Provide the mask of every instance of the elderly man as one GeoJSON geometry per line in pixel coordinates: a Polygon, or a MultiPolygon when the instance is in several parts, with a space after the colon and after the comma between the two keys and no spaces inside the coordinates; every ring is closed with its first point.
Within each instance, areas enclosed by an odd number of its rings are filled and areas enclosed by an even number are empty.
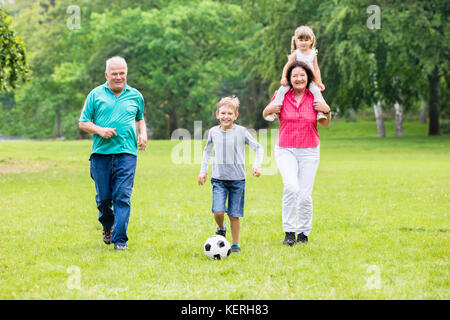
{"type": "Polygon", "coordinates": [[[137,146],[140,150],[145,151],[147,140],[147,130],[143,114],[144,108],[144,100],[139,91],[127,85],[127,65],[124,59],[116,56],[107,60],[105,74],[107,82],[92,90],[87,97],[79,122],[79,129],[93,134],[93,142],[90,160],[90,168],[91,176],[95,183],[96,193],[96,199],[99,215],[98,219],[103,227],[103,241],[107,244],[114,243],[115,250],[128,250],[127,241],[127,230],[131,206],[130,201],[135,173],[137,157],[137,146]],[[137,136],[136,125],[139,132],[137,136]]]}

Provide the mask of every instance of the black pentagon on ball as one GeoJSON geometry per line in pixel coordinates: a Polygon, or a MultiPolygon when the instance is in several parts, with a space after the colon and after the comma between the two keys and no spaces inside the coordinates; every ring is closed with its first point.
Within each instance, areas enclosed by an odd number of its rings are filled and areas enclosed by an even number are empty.
{"type": "Polygon", "coordinates": [[[211,247],[211,246],[209,243],[205,245],[205,251],[210,251],[211,247]]]}
{"type": "Polygon", "coordinates": [[[217,254],[212,257],[216,260],[221,260],[221,258],[220,254],[217,254]]]}
{"type": "Polygon", "coordinates": [[[219,248],[223,248],[225,245],[224,241],[220,240],[217,242],[217,244],[219,248]]]}
{"type": "Polygon", "coordinates": [[[227,253],[227,256],[229,256],[231,252],[231,249],[229,249],[227,253]]]}

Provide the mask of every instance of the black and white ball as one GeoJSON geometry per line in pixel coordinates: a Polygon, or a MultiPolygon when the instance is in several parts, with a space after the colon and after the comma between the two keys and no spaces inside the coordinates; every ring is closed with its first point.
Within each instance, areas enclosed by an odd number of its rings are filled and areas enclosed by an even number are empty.
{"type": "Polygon", "coordinates": [[[213,235],[207,239],[204,245],[204,252],[207,257],[211,259],[219,260],[227,258],[230,255],[231,251],[231,246],[229,242],[228,242],[226,238],[220,235],[213,235]]]}

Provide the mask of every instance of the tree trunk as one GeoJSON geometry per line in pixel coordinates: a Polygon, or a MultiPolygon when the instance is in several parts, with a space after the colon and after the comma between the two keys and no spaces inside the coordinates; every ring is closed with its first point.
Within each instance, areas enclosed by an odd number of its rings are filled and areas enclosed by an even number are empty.
{"type": "Polygon", "coordinates": [[[438,70],[436,65],[431,74],[428,75],[429,85],[429,131],[428,133],[430,136],[435,135],[440,135],[439,120],[439,80],[440,78],[438,74],[438,70]]]}
{"type": "Polygon", "coordinates": [[[352,108],[350,108],[349,111],[349,121],[351,122],[355,122],[356,120],[356,113],[354,109],[352,108]]]}
{"type": "Polygon", "coordinates": [[[402,128],[403,122],[403,106],[397,102],[394,104],[395,112],[395,136],[399,137],[403,136],[403,126],[402,128]]]}
{"type": "Polygon", "coordinates": [[[56,108],[55,112],[56,114],[55,118],[56,126],[56,138],[61,138],[61,113],[59,108],[56,108]]]}
{"type": "Polygon", "coordinates": [[[177,128],[178,130],[178,119],[177,115],[174,110],[170,115],[169,113],[169,139],[171,135],[177,128]]]}
{"type": "Polygon", "coordinates": [[[377,126],[378,134],[379,137],[385,137],[385,128],[382,110],[381,106],[381,102],[379,102],[373,106],[377,126]]]}
{"type": "Polygon", "coordinates": [[[420,123],[425,124],[427,122],[428,112],[428,108],[427,103],[422,97],[421,102],[421,111],[419,121],[420,123]]]}

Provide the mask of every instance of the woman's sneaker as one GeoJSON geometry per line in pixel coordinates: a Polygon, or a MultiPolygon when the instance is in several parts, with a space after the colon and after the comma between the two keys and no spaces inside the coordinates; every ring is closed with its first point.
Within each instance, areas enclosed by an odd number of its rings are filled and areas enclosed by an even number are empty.
{"type": "Polygon", "coordinates": [[[307,243],[308,241],[308,236],[307,236],[302,233],[301,233],[299,234],[298,235],[297,242],[303,243],[307,243]]]}
{"type": "Polygon", "coordinates": [[[295,232],[286,232],[285,238],[283,242],[284,246],[285,245],[293,246],[295,243],[296,242],[295,237],[295,232]]]}

